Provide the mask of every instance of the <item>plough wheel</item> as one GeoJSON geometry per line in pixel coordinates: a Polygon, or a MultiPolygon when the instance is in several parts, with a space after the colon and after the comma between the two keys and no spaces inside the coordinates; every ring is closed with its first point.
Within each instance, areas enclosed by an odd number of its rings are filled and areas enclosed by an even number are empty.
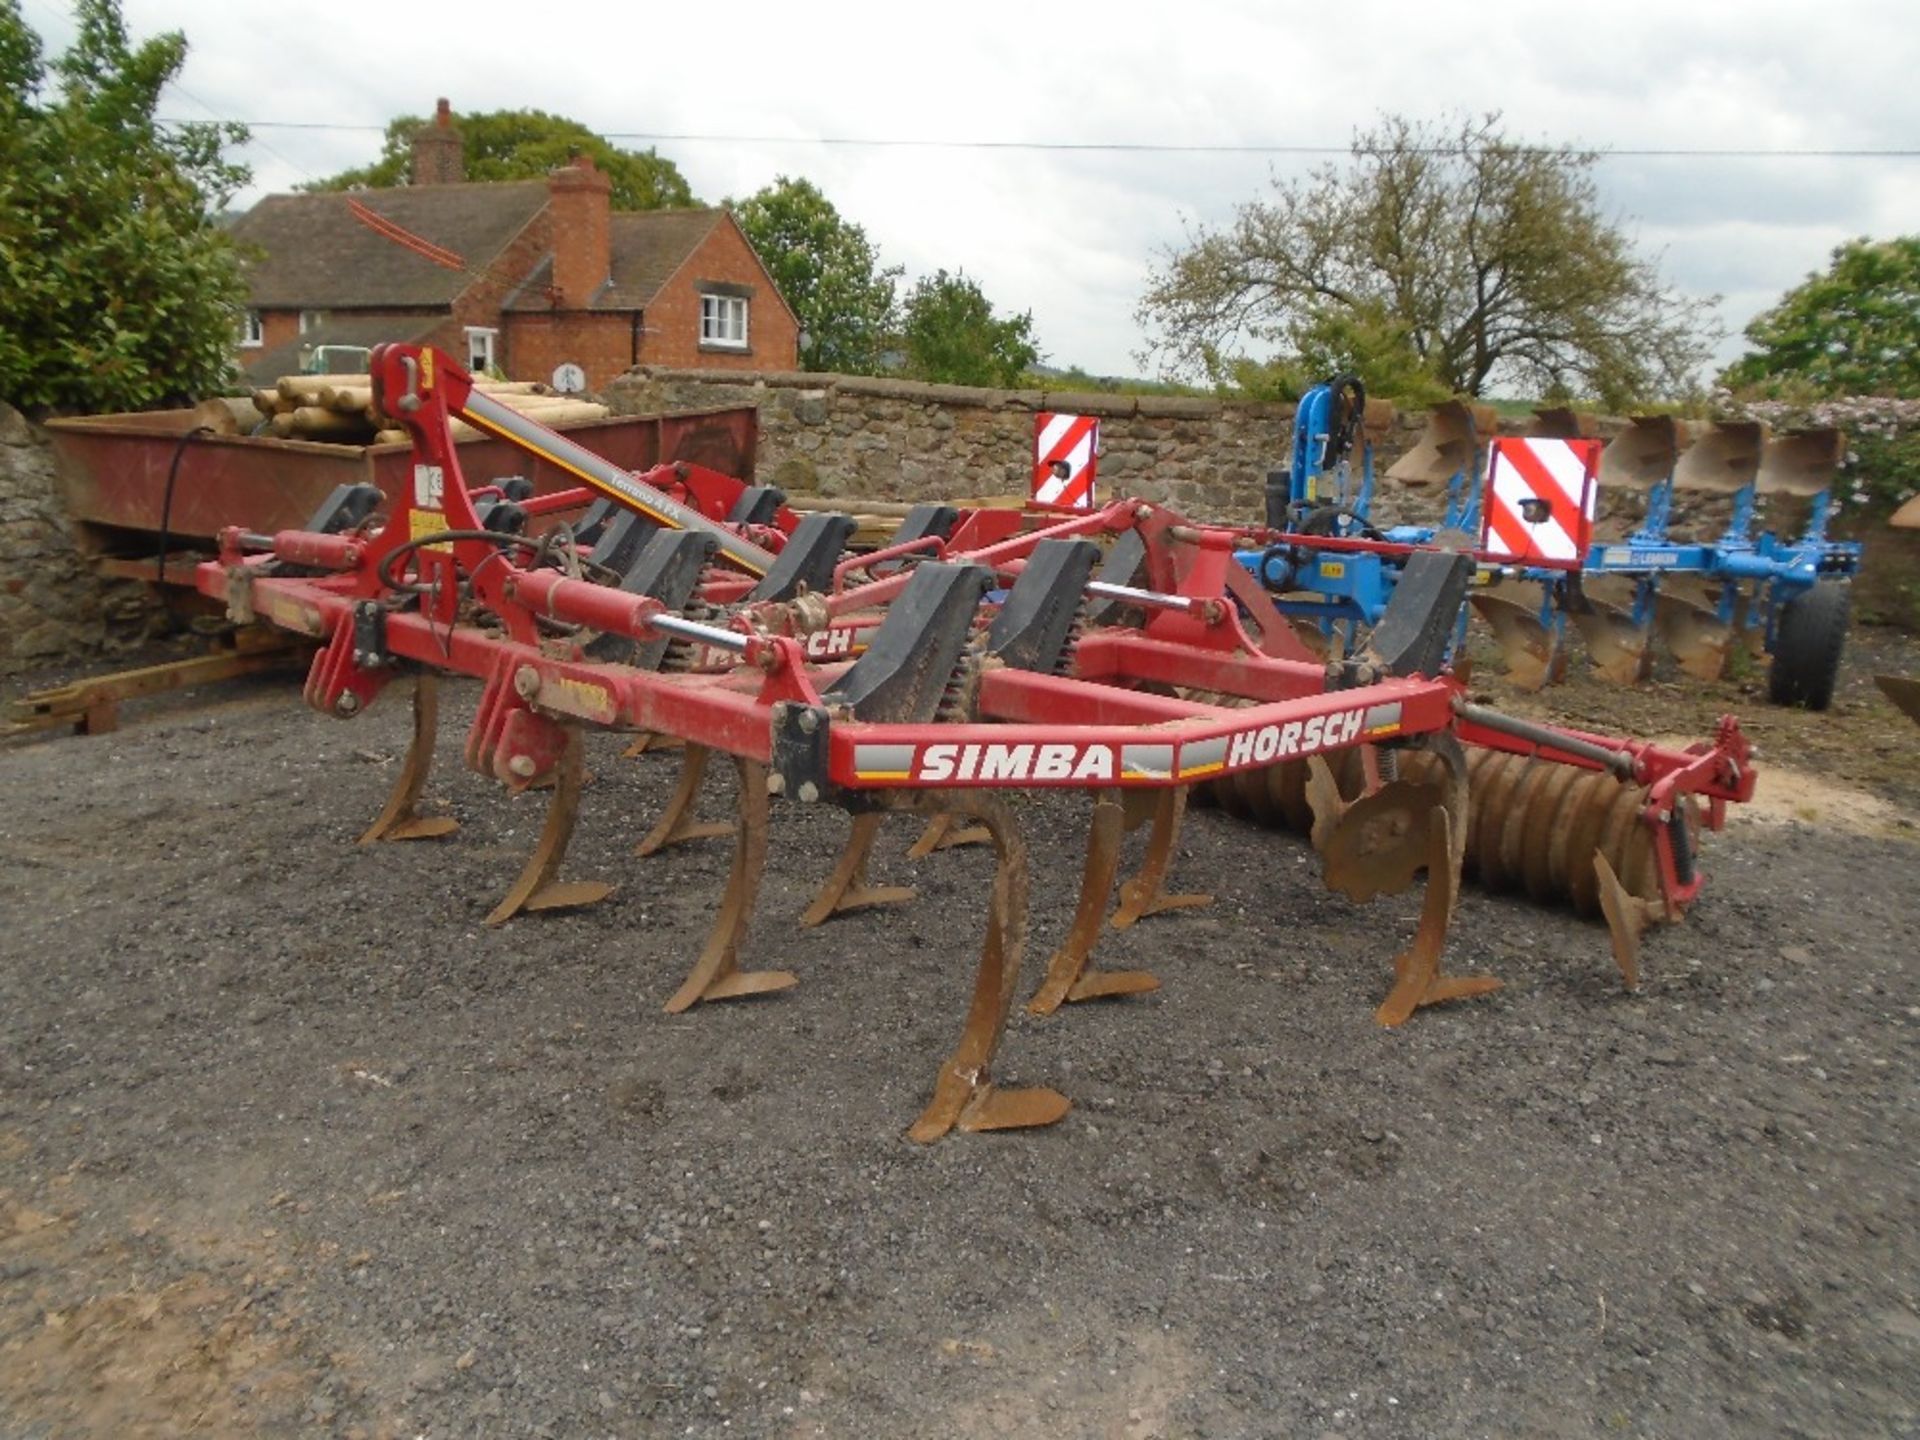
{"type": "Polygon", "coordinates": [[[1774,657],[1769,675],[1769,697],[1773,703],[1824,711],[1831,702],[1847,631],[1850,612],[1850,590],[1844,582],[1819,582],[1787,603],[1781,611],[1775,637],[1774,657]]]}
{"type": "Polygon", "coordinates": [[[745,936],[764,871],[768,845],[769,817],[766,765],[734,757],[739,784],[739,824],[734,828],[735,844],[731,868],[716,918],[701,952],[682,985],[665,1007],[668,1013],[681,1013],[696,1003],[785,990],[798,982],[789,971],[742,972],[737,965],[739,948],[745,936]]]}
{"type": "Polygon", "coordinates": [[[1468,827],[1469,771],[1459,744],[1449,739],[1430,742],[1440,773],[1439,782],[1396,779],[1347,806],[1325,847],[1326,884],[1358,901],[1407,889],[1422,868],[1428,877],[1420,918],[1412,943],[1394,961],[1395,982],[1375,1014],[1379,1024],[1391,1027],[1404,1023],[1419,1007],[1491,993],[1502,985],[1494,976],[1448,976],[1440,968],[1446,937],[1458,893],[1468,827]]]}
{"type": "Polygon", "coordinates": [[[1141,919],[1170,910],[1211,905],[1214,896],[1201,893],[1166,894],[1164,889],[1187,800],[1188,786],[1155,791],[1150,797],[1141,791],[1128,792],[1125,801],[1128,830],[1136,827],[1144,813],[1151,813],[1152,825],[1139,872],[1121,887],[1120,902],[1110,922],[1115,929],[1127,929],[1141,919]]]}
{"type": "Polygon", "coordinates": [[[602,882],[555,882],[555,878],[577,821],[584,778],[584,743],[580,726],[568,725],[554,776],[554,784],[543,827],[532,856],[508,894],[487,917],[488,926],[498,926],[522,912],[585,906],[603,900],[614,887],[602,882]]]}
{"type": "Polygon", "coordinates": [[[800,918],[803,926],[817,926],[833,916],[863,909],[909,901],[915,897],[914,888],[901,886],[873,886],[867,882],[866,867],[885,812],[874,811],[854,815],[848,841],[834,869],[813,902],[800,918]]]}
{"type": "Polygon", "coordinates": [[[1121,843],[1126,824],[1126,811],[1120,800],[1104,793],[1095,802],[1080,893],[1070,931],[1050,959],[1045,978],[1026,1009],[1036,1015],[1052,1014],[1062,1003],[1106,996],[1146,993],[1159,987],[1158,978],[1146,971],[1102,971],[1091,966],[1091,955],[1100,935],[1119,866],[1121,843]]]}
{"type": "Polygon", "coordinates": [[[1028,879],[1025,847],[1010,808],[993,794],[893,792],[886,803],[925,814],[956,810],[983,825],[997,857],[985,937],[969,1010],[958,1045],[939,1072],[932,1099],[907,1135],[918,1143],[931,1143],[953,1130],[974,1131],[1043,1126],[1060,1120],[1071,1106],[1065,1096],[1049,1088],[1006,1090],[995,1088],[989,1069],[999,1047],[1016,985],[1028,922],[1028,879]]]}
{"type": "Polygon", "coordinates": [[[361,845],[384,841],[401,841],[442,837],[459,829],[459,822],[451,816],[423,817],[418,814],[417,805],[430,772],[438,725],[439,678],[433,671],[422,670],[416,677],[413,694],[413,732],[408,751],[381,813],[358,841],[361,845]]]}
{"type": "Polygon", "coordinates": [[[703,783],[710,752],[704,747],[687,743],[684,747],[675,789],[662,816],[653,828],[636,846],[635,854],[644,858],[671,846],[731,834],[735,828],[731,822],[696,820],[693,816],[703,783]]]}

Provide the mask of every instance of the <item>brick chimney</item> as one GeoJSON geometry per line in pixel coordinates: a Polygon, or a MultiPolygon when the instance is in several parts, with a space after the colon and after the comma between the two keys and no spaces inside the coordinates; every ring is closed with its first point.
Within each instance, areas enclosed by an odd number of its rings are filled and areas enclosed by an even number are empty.
{"type": "Polygon", "coordinates": [[[564,309],[585,308],[610,276],[610,178],[596,168],[590,156],[583,155],[549,174],[555,304],[564,309]]]}
{"type": "Polygon", "coordinates": [[[417,128],[413,135],[411,151],[411,183],[415,186],[464,182],[464,149],[462,136],[453,123],[448,98],[438,99],[434,118],[430,123],[417,128]]]}

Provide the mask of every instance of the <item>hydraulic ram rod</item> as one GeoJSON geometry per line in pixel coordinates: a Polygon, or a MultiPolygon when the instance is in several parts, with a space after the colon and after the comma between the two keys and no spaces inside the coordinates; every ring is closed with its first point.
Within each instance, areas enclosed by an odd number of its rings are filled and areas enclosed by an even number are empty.
{"type": "Polygon", "coordinates": [[[764,576],[773,564],[774,555],[690,507],[633,478],[627,471],[569,439],[550,430],[478,390],[471,390],[459,407],[460,417],[570,472],[600,492],[670,528],[698,531],[715,539],[721,555],[755,576],[764,576]]]}

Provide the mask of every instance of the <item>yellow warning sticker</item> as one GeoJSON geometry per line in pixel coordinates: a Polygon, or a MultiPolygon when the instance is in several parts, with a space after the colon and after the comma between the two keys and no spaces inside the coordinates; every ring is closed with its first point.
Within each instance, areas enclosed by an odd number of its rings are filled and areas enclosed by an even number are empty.
{"type": "Polygon", "coordinates": [[[1343,561],[1322,560],[1319,565],[1319,571],[1322,578],[1333,579],[1343,578],[1346,572],[1346,567],[1343,561]]]}
{"type": "MultiPolygon", "coordinates": [[[[409,529],[411,538],[417,541],[451,528],[444,512],[433,510],[411,509],[409,513],[409,529]]],[[[446,542],[424,548],[445,549],[450,548],[446,542]]]]}

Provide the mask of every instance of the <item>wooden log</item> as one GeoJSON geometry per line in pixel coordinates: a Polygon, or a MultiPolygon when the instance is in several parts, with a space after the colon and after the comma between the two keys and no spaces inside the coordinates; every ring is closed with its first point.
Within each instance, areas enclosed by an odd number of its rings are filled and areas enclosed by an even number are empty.
{"type": "MultiPolygon", "coordinates": [[[[364,440],[373,429],[361,414],[344,415],[321,406],[300,406],[288,414],[289,434],[294,438],[334,440],[364,440]]],[[[274,429],[279,433],[277,416],[274,429]]]]}
{"type": "Polygon", "coordinates": [[[279,395],[277,389],[269,388],[256,388],[251,393],[253,404],[260,418],[269,418],[287,407],[279,395]]]}
{"type": "Polygon", "coordinates": [[[242,435],[250,432],[262,420],[249,399],[237,397],[213,397],[202,401],[194,407],[194,427],[205,426],[216,434],[230,436],[242,435]]]}
{"type": "Polygon", "coordinates": [[[296,406],[314,406],[323,404],[322,392],[330,387],[358,385],[371,387],[371,377],[366,375],[291,375],[278,378],[275,387],[282,398],[296,406]]]}
{"type": "Polygon", "coordinates": [[[347,385],[330,385],[320,390],[319,403],[340,413],[353,413],[367,411],[372,405],[371,386],[347,385]]]}

